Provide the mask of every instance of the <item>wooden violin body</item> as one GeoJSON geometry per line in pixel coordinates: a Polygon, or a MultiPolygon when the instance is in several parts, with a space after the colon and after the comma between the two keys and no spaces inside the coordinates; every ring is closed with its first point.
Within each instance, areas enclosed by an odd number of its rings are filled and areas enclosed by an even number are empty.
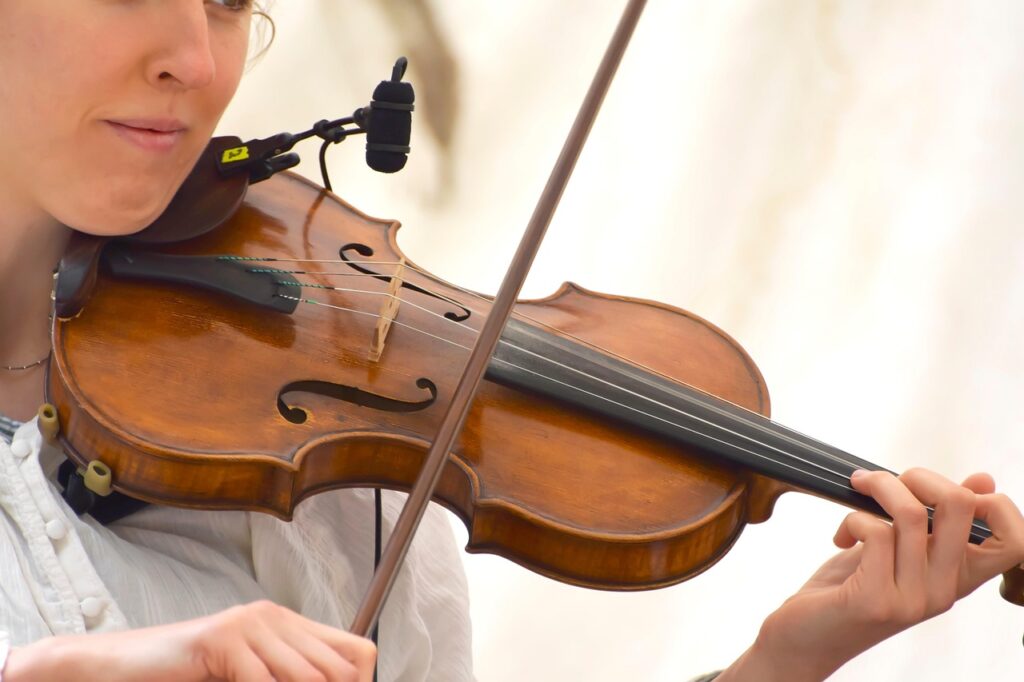
{"type": "MultiPolygon", "coordinates": [[[[303,498],[333,488],[369,485],[408,490],[413,483],[489,302],[409,266],[403,269],[398,312],[379,360],[368,359],[380,309],[395,281],[393,263],[403,260],[395,240],[398,223],[371,219],[299,176],[283,174],[250,189],[240,210],[222,227],[187,241],[154,247],[160,254],[266,256],[305,262],[252,263],[253,267],[303,271],[304,288],[283,289],[322,304],[299,303],[291,313],[263,309],[230,296],[144,279],[122,279],[100,272],[90,298],[75,318],[55,320],[47,396],[58,408],[64,450],[81,465],[98,459],[112,469],[116,490],[150,502],[196,508],[261,510],[287,519],[303,498]]],[[[765,520],[784,484],[579,406],[493,381],[484,381],[434,498],[460,516],[469,527],[469,551],[497,553],[552,578],[589,587],[629,590],[665,586],[693,577],[724,555],[746,523],[765,520]]],[[[516,317],[571,344],[588,343],[653,375],[690,385],[767,417],[770,399],[758,369],[736,342],[701,318],[663,304],[597,294],[567,283],[551,298],[518,303],[516,317]]]]}

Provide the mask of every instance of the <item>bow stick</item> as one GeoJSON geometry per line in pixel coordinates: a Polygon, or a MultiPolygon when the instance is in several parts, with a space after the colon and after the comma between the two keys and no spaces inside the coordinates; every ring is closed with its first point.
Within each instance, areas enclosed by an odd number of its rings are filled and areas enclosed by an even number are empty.
{"type": "Polygon", "coordinates": [[[449,452],[460,432],[474,397],[557,206],[647,0],[629,0],[552,171],[480,333],[424,465],[402,511],[350,629],[352,633],[365,637],[375,625],[419,524],[439,480],[449,452]]]}

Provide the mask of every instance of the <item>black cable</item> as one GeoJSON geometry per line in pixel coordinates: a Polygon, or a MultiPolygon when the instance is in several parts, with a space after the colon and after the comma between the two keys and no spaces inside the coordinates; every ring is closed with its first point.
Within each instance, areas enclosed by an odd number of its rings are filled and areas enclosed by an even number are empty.
{"type": "MultiPolygon", "coordinates": [[[[374,491],[374,572],[377,573],[377,567],[381,561],[381,518],[383,515],[384,506],[381,501],[381,489],[375,486],[374,491]]],[[[380,631],[380,619],[378,619],[373,632],[369,634],[372,642],[377,646],[377,635],[380,631]]],[[[380,663],[380,651],[374,664],[374,682],[377,682],[377,669],[380,663]]],[[[332,185],[325,183],[325,185],[329,190],[332,185]]],[[[324,146],[327,146],[328,142],[324,142],[324,146]]]]}
{"type": "Polygon", "coordinates": [[[320,148],[319,159],[324,188],[329,191],[332,191],[332,187],[326,165],[326,153],[328,146],[335,142],[326,138],[320,148]]]}

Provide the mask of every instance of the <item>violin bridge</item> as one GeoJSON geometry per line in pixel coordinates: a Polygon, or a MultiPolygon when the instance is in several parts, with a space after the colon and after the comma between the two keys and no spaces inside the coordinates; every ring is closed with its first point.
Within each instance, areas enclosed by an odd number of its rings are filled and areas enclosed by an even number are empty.
{"type": "Polygon", "coordinates": [[[391,277],[389,288],[383,304],[380,310],[377,322],[374,331],[368,356],[372,362],[378,362],[382,356],[387,336],[393,321],[397,315],[400,304],[399,294],[402,287],[405,265],[404,257],[399,262],[394,273],[391,277]]]}

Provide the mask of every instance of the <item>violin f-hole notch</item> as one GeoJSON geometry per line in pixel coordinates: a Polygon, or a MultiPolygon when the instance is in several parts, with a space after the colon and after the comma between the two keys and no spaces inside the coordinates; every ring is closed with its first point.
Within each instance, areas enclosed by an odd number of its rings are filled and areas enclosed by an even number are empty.
{"type": "Polygon", "coordinates": [[[329,398],[380,411],[396,413],[405,413],[423,410],[434,404],[438,393],[436,384],[428,378],[416,379],[415,385],[422,397],[424,390],[427,395],[418,400],[405,400],[368,391],[357,387],[318,380],[302,380],[289,383],[280,390],[277,399],[278,412],[288,421],[294,424],[303,424],[309,419],[309,412],[307,408],[293,406],[285,399],[288,394],[305,393],[329,398]]]}
{"type": "MultiPolygon", "coordinates": [[[[383,282],[392,283],[393,276],[382,272],[378,272],[366,266],[365,262],[359,262],[373,257],[374,253],[373,247],[360,243],[349,243],[339,249],[339,259],[358,272],[368,275],[383,282]],[[355,252],[359,257],[358,261],[351,258],[349,252],[355,252]]],[[[472,313],[468,308],[448,297],[421,287],[413,283],[403,280],[400,289],[407,289],[447,303],[457,310],[443,312],[443,317],[454,322],[463,322],[469,319],[472,313]]],[[[405,261],[403,257],[402,262],[404,268],[405,261]]]]}

